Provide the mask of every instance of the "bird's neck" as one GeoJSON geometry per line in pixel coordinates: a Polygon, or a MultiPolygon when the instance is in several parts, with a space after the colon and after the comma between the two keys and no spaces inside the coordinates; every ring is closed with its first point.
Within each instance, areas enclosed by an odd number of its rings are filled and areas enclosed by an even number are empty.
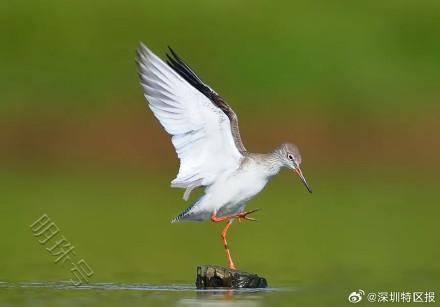
{"type": "Polygon", "coordinates": [[[273,152],[268,154],[268,157],[271,165],[270,169],[271,173],[271,176],[278,174],[283,166],[283,164],[280,160],[279,155],[277,152],[273,152]]]}
{"type": "Polygon", "coordinates": [[[283,166],[283,165],[279,158],[277,153],[275,152],[271,152],[273,153],[261,154],[254,154],[255,157],[258,156],[257,160],[260,162],[258,164],[262,165],[264,170],[265,175],[269,178],[279,173],[279,172],[283,166]]]}

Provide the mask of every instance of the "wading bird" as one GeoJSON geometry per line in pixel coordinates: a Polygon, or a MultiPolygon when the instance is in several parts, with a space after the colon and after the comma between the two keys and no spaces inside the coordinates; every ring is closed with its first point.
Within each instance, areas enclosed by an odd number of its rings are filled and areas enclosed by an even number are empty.
{"type": "Polygon", "coordinates": [[[298,148],[290,143],[281,144],[270,153],[264,154],[251,153],[246,150],[240,136],[237,116],[229,105],[211,88],[203,82],[187,64],[170,48],[166,63],[141,43],[137,50],[136,60],[141,84],[149,107],[165,129],[172,137],[172,143],[180,160],[180,167],[177,177],[171,182],[171,186],[185,189],[183,199],[187,201],[192,190],[198,187],[205,187],[204,194],[170,222],[174,223],[181,220],[210,220],[214,222],[227,221],[221,235],[230,269],[236,269],[227,244],[227,233],[233,220],[256,220],[248,216],[258,210],[244,211],[246,203],[263,189],[270,178],[278,173],[282,167],[296,172],[308,191],[312,192],[300,168],[301,158],[298,148]]]}

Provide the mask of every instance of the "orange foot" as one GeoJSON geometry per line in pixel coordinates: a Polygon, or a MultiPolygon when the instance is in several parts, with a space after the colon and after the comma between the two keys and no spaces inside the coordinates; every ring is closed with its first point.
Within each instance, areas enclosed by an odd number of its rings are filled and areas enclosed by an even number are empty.
{"type": "Polygon", "coordinates": [[[243,220],[256,221],[256,219],[248,217],[248,215],[260,210],[259,208],[249,211],[247,211],[236,214],[227,215],[219,217],[217,216],[215,212],[211,215],[211,220],[214,222],[221,222],[226,220],[230,220],[236,218],[240,221],[243,220]]]}
{"type": "Polygon", "coordinates": [[[257,208],[250,211],[242,212],[238,214],[237,213],[237,218],[240,223],[242,219],[243,220],[256,221],[256,219],[254,218],[248,217],[248,215],[260,210],[262,210],[259,208],[257,208]]]}

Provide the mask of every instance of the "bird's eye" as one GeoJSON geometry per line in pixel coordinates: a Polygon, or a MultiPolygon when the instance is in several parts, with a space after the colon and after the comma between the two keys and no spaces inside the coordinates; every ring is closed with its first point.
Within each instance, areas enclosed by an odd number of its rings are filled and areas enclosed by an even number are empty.
{"type": "Polygon", "coordinates": [[[293,156],[290,154],[287,155],[287,156],[289,160],[293,161],[293,156]]]}

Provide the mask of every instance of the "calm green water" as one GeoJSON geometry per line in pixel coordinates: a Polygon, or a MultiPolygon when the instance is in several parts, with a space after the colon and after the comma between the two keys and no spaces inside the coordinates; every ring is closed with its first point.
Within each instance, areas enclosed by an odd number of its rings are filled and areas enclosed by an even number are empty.
{"type": "Polygon", "coordinates": [[[262,306],[272,302],[275,306],[287,301],[298,300],[294,297],[301,290],[285,288],[271,288],[263,290],[223,290],[209,291],[195,290],[193,285],[160,285],[138,284],[92,284],[77,288],[65,283],[22,283],[18,284],[0,285],[0,289],[8,293],[10,302],[15,304],[50,305],[70,305],[87,304],[107,306],[116,305],[143,305],[166,306],[172,305],[183,306],[262,306]]]}
{"type": "Polygon", "coordinates": [[[309,171],[307,175],[314,189],[314,195],[308,194],[297,178],[286,172],[275,178],[261,194],[249,204],[249,208],[264,208],[255,215],[259,222],[234,224],[231,229],[229,243],[239,269],[255,272],[267,278],[271,289],[254,292],[202,292],[194,290],[195,266],[202,263],[226,264],[219,234],[222,226],[209,223],[183,223],[172,225],[168,221],[184,207],[180,190],[167,188],[174,170],[153,173],[143,170],[128,172],[121,171],[23,167],[2,171],[1,217],[2,246],[0,280],[0,303],[7,305],[39,305],[44,306],[89,304],[94,305],[202,305],[209,302],[213,305],[274,306],[294,304],[315,306],[348,303],[347,294],[358,289],[366,291],[437,291],[440,284],[438,202],[435,177],[416,182],[411,175],[384,171],[380,173],[363,171],[363,176],[347,171],[320,173],[309,171]],[[94,272],[87,287],[77,288],[61,283],[73,278],[68,267],[54,262],[55,258],[37,240],[29,226],[45,212],[59,228],[61,233],[76,249],[77,259],[85,259],[94,272]]]}

